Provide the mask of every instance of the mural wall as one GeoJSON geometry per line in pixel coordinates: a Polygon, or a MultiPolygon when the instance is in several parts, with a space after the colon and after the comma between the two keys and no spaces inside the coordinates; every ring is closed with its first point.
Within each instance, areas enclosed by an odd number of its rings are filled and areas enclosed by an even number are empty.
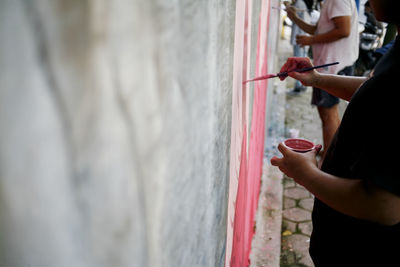
{"type": "MultiPolygon", "coordinates": [[[[228,216],[234,202],[239,205],[232,191],[234,170],[245,171],[256,185],[261,171],[262,140],[251,141],[262,136],[262,107],[265,100],[265,86],[243,91],[240,73],[256,74],[266,70],[265,59],[259,61],[266,45],[260,42],[258,20],[264,25],[270,9],[269,1],[236,1],[89,0],[1,0],[0,6],[0,165],[0,266],[75,266],[79,267],[126,266],[224,266],[236,252],[232,253],[235,243],[232,238],[234,225],[228,216]],[[253,38],[247,45],[246,69],[237,65],[238,14],[242,7],[254,12],[247,32],[253,38]],[[234,101],[242,101],[241,107],[234,101]]],[[[258,196],[256,186],[249,193],[252,199],[249,211],[243,218],[251,219],[258,196]]],[[[246,250],[239,258],[247,257],[251,235],[246,235],[246,250]]],[[[246,233],[252,226],[246,220],[246,233]]]]}

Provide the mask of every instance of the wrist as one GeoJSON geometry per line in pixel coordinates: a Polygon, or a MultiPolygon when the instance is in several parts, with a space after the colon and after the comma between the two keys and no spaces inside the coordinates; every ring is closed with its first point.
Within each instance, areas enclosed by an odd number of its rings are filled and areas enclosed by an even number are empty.
{"type": "Polygon", "coordinates": [[[315,35],[311,35],[310,38],[310,45],[312,45],[316,43],[316,36],[315,35]]]}
{"type": "Polygon", "coordinates": [[[321,88],[321,84],[322,78],[323,80],[322,74],[314,70],[314,78],[313,78],[311,83],[312,83],[311,85],[312,87],[321,88]]]}
{"type": "Polygon", "coordinates": [[[304,174],[300,177],[298,179],[297,183],[301,184],[303,186],[308,189],[313,187],[313,183],[318,180],[319,175],[320,177],[321,171],[317,166],[316,164],[311,164],[307,167],[307,171],[303,173],[304,174]]]}

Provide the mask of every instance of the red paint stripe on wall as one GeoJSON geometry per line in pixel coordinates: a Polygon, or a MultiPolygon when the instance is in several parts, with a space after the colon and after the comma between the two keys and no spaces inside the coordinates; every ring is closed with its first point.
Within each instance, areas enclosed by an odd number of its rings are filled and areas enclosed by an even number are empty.
{"type": "Polygon", "coordinates": [[[228,266],[231,261],[232,255],[238,248],[233,249],[233,244],[241,243],[239,235],[234,236],[234,226],[238,224],[243,216],[242,209],[237,206],[243,203],[237,202],[237,195],[245,194],[243,186],[239,186],[239,181],[244,182],[238,177],[244,177],[247,172],[246,163],[247,165],[247,128],[248,92],[242,84],[243,78],[247,73],[247,47],[248,41],[246,37],[250,37],[246,34],[250,16],[246,13],[248,10],[248,2],[252,0],[236,1],[235,32],[233,74],[232,105],[231,147],[230,164],[230,173],[229,192],[228,207],[227,232],[225,266],[228,266]],[[234,241],[234,238],[239,238],[239,241],[234,241]]]}
{"type": "MultiPolygon", "coordinates": [[[[259,198],[261,175],[262,177],[262,170],[264,149],[266,102],[268,80],[264,80],[255,83],[252,117],[250,142],[249,146],[248,167],[248,171],[247,180],[249,184],[249,193],[247,203],[246,216],[249,224],[246,230],[248,234],[246,246],[247,246],[246,255],[247,261],[249,258],[252,238],[254,234],[254,220],[259,198]]],[[[268,74],[267,34],[269,23],[269,8],[270,1],[262,1],[261,13],[260,14],[257,44],[256,67],[256,76],[268,74]]]]}
{"type": "MultiPolygon", "coordinates": [[[[231,150],[231,164],[229,198],[228,217],[226,265],[242,267],[249,265],[249,258],[252,238],[254,234],[254,221],[259,195],[262,170],[264,143],[267,80],[256,82],[254,86],[254,91],[252,115],[249,141],[247,137],[247,115],[249,85],[242,85],[242,81],[248,78],[248,71],[250,62],[248,52],[250,45],[251,36],[249,36],[251,19],[251,0],[237,1],[235,32],[235,48],[234,75],[241,73],[241,77],[234,77],[233,94],[231,150]]],[[[260,14],[257,41],[256,68],[255,74],[258,76],[267,73],[268,68],[267,45],[267,33],[269,21],[270,0],[263,0],[260,14]]]]}

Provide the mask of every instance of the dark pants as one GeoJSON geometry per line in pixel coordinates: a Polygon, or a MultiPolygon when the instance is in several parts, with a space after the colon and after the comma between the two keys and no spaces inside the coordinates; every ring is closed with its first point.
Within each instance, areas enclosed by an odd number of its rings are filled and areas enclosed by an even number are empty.
{"type": "MultiPolygon", "coordinates": [[[[322,89],[313,87],[313,90],[311,104],[321,107],[329,108],[339,103],[339,98],[330,94],[323,90],[322,89]]],[[[352,65],[346,67],[340,71],[339,70],[338,75],[351,76],[353,75],[354,71],[354,65],[352,65]]]]}

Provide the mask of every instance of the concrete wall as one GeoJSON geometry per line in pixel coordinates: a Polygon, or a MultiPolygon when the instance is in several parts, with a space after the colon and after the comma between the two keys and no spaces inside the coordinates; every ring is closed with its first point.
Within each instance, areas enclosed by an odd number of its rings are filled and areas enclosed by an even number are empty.
{"type": "Polygon", "coordinates": [[[235,1],[216,0],[210,1],[114,0],[0,0],[0,266],[116,266],[223,266],[225,253],[227,193],[229,166],[232,73],[235,1]]]}

